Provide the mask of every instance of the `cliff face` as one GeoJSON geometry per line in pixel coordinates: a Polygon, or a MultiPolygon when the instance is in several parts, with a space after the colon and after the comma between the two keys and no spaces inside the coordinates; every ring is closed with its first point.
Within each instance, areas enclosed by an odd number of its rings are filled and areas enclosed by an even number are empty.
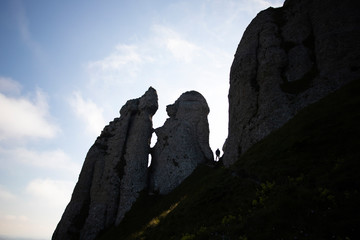
{"type": "Polygon", "coordinates": [[[151,135],[153,131],[151,118],[158,108],[157,97],[156,91],[152,88],[150,88],[141,98],[128,101],[120,110],[121,118],[115,118],[113,122],[106,126],[87,154],[85,161],[71,199],[53,235],[53,239],[62,239],[66,240],[75,239],[95,239],[99,232],[121,221],[124,216],[138,196],[139,192],[147,188],[148,158],[150,151],[150,144],[151,135]]]}
{"type": "Polygon", "coordinates": [[[360,76],[360,61],[359,57],[360,47],[360,25],[359,2],[350,0],[338,1],[330,0],[326,1],[318,0],[287,0],[282,8],[270,8],[259,13],[246,30],[237,49],[230,73],[229,108],[229,134],[225,144],[223,161],[226,166],[233,164],[248,148],[288,121],[301,109],[360,76]]]}

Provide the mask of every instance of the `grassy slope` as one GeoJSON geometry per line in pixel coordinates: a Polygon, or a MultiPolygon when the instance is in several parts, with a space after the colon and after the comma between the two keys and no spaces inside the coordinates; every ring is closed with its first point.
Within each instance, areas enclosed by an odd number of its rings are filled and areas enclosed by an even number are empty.
{"type": "Polygon", "coordinates": [[[167,196],[148,196],[144,192],[119,227],[108,230],[100,239],[253,239],[359,239],[360,223],[360,139],[360,81],[356,81],[333,94],[299,112],[296,117],[245,153],[231,169],[216,167],[201,166],[175,190],[167,196]]]}

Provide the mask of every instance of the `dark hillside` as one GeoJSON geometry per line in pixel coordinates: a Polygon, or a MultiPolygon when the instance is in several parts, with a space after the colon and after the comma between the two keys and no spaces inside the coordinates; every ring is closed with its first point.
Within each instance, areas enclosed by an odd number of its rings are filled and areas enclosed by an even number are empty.
{"type": "Polygon", "coordinates": [[[348,240],[360,239],[360,172],[360,80],[353,82],[316,103],[305,108],[284,126],[253,146],[230,168],[201,166],[177,188],[168,195],[162,196],[142,194],[120,225],[105,232],[99,239],[254,239],[336,239],[348,240]]]}

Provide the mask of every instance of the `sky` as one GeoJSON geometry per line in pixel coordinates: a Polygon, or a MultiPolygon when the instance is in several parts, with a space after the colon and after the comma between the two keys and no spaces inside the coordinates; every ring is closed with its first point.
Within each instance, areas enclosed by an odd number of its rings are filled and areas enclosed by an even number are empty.
{"type": "MultiPolygon", "coordinates": [[[[172,104],[182,93],[195,89],[205,97],[209,106],[210,147],[214,150],[222,147],[228,132],[228,107],[229,73],[235,51],[245,29],[258,12],[271,6],[280,7],[284,0],[156,0],[152,1],[146,0],[106,0],[51,1],[45,0],[0,0],[0,239],[32,238],[49,240],[71,196],[87,152],[105,125],[119,115],[119,111],[128,99],[140,98],[151,85],[158,91],[159,108],[153,119],[154,128],[162,126],[167,118],[166,105],[172,104]]],[[[152,144],[157,140],[154,136],[152,144]]]]}

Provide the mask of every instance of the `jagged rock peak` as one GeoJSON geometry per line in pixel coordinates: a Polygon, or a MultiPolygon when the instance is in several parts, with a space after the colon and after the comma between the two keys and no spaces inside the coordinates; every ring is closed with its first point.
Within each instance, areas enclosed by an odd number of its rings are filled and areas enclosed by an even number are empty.
{"type": "Polygon", "coordinates": [[[71,200],[66,209],[52,237],[53,240],[90,240],[95,239],[101,231],[120,222],[126,213],[138,197],[139,192],[147,188],[148,180],[148,158],[150,151],[150,141],[153,130],[151,118],[158,108],[156,89],[150,88],[141,98],[130,100],[120,109],[120,118],[115,118],[102,132],[88,152],[77,183],[73,192],[71,200]]]}
{"type": "Polygon", "coordinates": [[[166,194],[170,192],[176,187],[187,177],[191,174],[198,164],[208,161],[213,161],[213,153],[209,146],[209,127],[207,117],[209,112],[209,108],[205,99],[201,94],[195,91],[184,92],[173,104],[167,106],[167,112],[169,117],[166,121],[163,126],[155,130],[158,140],[152,151],[152,160],[150,174],[150,191],[162,194],[166,194]]]}
{"type": "Polygon", "coordinates": [[[348,82],[359,79],[360,75],[360,24],[360,1],[346,0],[342,1],[328,0],[287,0],[282,8],[270,8],[259,13],[248,26],[238,46],[231,69],[230,76],[229,105],[229,133],[224,148],[223,162],[227,166],[233,164],[247,149],[292,118],[299,110],[332,92],[348,82]]]}
{"type": "Polygon", "coordinates": [[[158,108],[158,98],[156,90],[152,87],[149,87],[149,88],[141,98],[140,98],[129,100],[127,102],[120,110],[120,115],[125,115],[129,112],[138,111],[144,111],[148,112],[151,116],[154,115],[158,108]]]}

